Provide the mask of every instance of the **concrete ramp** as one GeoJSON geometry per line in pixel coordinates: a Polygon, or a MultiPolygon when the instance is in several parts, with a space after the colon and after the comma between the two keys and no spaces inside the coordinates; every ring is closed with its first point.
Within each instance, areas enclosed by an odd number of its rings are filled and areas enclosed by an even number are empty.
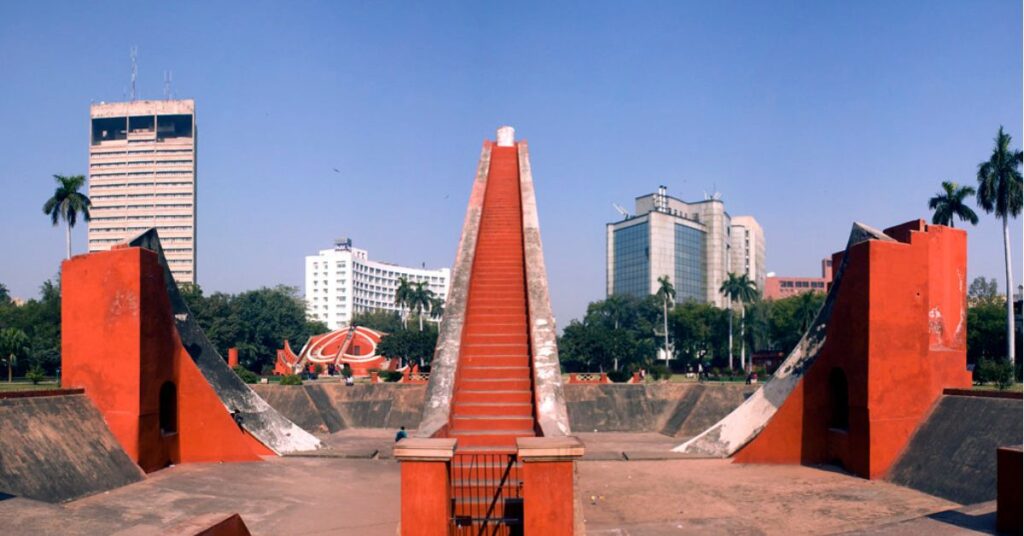
{"type": "MultiPolygon", "coordinates": [[[[811,325],[794,348],[765,385],[759,389],[742,404],[718,422],[692,439],[673,449],[677,452],[719,457],[731,457],[760,433],[783,404],[803,377],[804,373],[814,362],[825,345],[827,330],[836,300],[841,290],[848,255],[844,255],[842,263],[836,268],[831,286],[825,302],[811,325]]],[[[879,230],[855,222],[848,240],[846,251],[856,244],[869,240],[894,241],[879,230]]]]}
{"type": "Polygon", "coordinates": [[[932,413],[917,431],[887,477],[892,482],[963,504],[972,504],[996,499],[997,462],[996,451],[997,447],[1022,444],[1021,416],[1023,407],[1021,398],[999,398],[979,396],[957,396],[945,395],[939,401],[932,413]]]}
{"type": "Polygon", "coordinates": [[[156,252],[163,270],[166,289],[180,341],[206,380],[229,412],[233,413],[246,431],[275,453],[282,454],[320,449],[321,444],[318,439],[282,415],[258,395],[229,368],[225,360],[211,344],[189,310],[171,274],[156,229],[150,229],[129,242],[130,246],[143,248],[156,252]]]}
{"type": "Polygon", "coordinates": [[[144,478],[143,471],[130,460],[106,425],[102,416],[80,389],[66,392],[51,392],[44,396],[34,393],[19,393],[13,398],[10,394],[0,397],[0,495],[7,494],[53,503],[63,502],[137,482],[144,478]]]}

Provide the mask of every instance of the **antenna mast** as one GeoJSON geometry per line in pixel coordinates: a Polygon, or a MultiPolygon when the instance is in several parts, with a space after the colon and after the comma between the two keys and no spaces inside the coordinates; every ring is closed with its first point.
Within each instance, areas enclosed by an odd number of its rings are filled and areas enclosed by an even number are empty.
{"type": "Polygon", "coordinates": [[[164,94],[165,100],[171,100],[173,96],[171,86],[172,88],[172,71],[164,71],[164,94]]]}
{"type": "Polygon", "coordinates": [[[136,100],[137,61],[138,46],[133,45],[130,50],[131,72],[130,99],[132,101],[136,100]]]}

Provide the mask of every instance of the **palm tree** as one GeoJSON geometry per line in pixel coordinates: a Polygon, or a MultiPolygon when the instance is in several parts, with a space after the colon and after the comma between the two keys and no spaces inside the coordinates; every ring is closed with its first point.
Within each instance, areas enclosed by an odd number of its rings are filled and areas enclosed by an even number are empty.
{"type": "Polygon", "coordinates": [[[413,285],[407,299],[407,303],[410,309],[415,311],[419,320],[419,331],[423,332],[423,312],[430,309],[434,295],[433,291],[426,287],[427,283],[421,281],[413,285]]]}
{"type": "Polygon", "coordinates": [[[395,294],[395,304],[399,307],[403,322],[403,327],[407,329],[407,316],[405,311],[408,306],[412,290],[412,287],[404,277],[400,277],[398,286],[397,286],[395,294]]]}
{"type": "Polygon", "coordinates": [[[757,299],[758,295],[758,290],[754,282],[750,280],[746,274],[738,275],[730,272],[726,281],[724,281],[719,290],[721,294],[729,298],[730,305],[729,318],[729,363],[730,371],[733,367],[733,311],[736,303],[740,304],[741,316],[741,368],[747,369],[744,340],[745,332],[745,305],[757,299]]]}
{"type": "Polygon", "coordinates": [[[66,223],[66,255],[69,260],[71,253],[71,229],[76,225],[78,214],[81,213],[87,222],[91,219],[90,211],[91,201],[86,195],[78,192],[85,182],[85,177],[81,175],[69,176],[53,175],[58,185],[53,196],[46,201],[43,207],[43,212],[51,217],[52,225],[56,227],[61,219],[66,223]]]}
{"type": "Polygon", "coordinates": [[[430,319],[438,320],[442,318],[444,313],[444,299],[437,297],[433,297],[430,302],[430,319]]]}
{"type": "Polygon", "coordinates": [[[663,318],[664,340],[664,351],[666,362],[670,359],[669,348],[669,339],[667,323],[667,317],[669,304],[674,301],[676,294],[674,287],[666,274],[658,278],[659,288],[656,294],[663,302],[663,318]]]}
{"type": "Polygon", "coordinates": [[[1012,365],[1016,365],[1014,321],[1012,291],[1013,287],[1008,219],[1019,217],[1022,207],[1022,177],[1020,169],[1024,155],[1020,149],[1014,150],[1010,148],[1011,138],[1000,126],[995,142],[993,152],[988,161],[980,163],[977,175],[978,183],[978,204],[987,213],[993,213],[1002,220],[1006,276],[1007,334],[1007,356],[1012,365]]]}
{"type": "Polygon", "coordinates": [[[25,332],[18,328],[9,327],[0,331],[0,359],[6,362],[8,374],[8,383],[12,383],[13,373],[13,365],[16,363],[18,354],[24,355],[28,353],[29,339],[25,332]]]}
{"type": "Polygon", "coordinates": [[[979,222],[976,213],[964,202],[967,197],[975,195],[975,189],[968,186],[959,186],[956,182],[944,181],[942,185],[943,190],[929,200],[929,209],[934,211],[932,223],[951,227],[955,227],[955,219],[958,218],[963,221],[969,221],[973,226],[979,222]]]}

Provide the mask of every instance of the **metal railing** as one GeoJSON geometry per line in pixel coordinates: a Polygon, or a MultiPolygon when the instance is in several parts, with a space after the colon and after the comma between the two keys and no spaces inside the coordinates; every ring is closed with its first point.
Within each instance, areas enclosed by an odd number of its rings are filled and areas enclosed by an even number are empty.
{"type": "Polygon", "coordinates": [[[456,454],[452,460],[451,479],[452,515],[451,534],[457,536],[514,536],[523,534],[523,513],[522,484],[515,454],[504,453],[500,454],[456,454]]]}

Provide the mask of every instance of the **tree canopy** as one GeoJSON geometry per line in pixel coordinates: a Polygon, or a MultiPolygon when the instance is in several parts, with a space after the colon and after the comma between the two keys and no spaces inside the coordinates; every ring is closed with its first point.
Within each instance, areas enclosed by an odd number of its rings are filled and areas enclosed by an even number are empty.
{"type": "Polygon", "coordinates": [[[305,305],[296,288],[281,285],[271,288],[262,288],[234,294],[216,292],[207,297],[198,285],[182,285],[182,294],[195,318],[217,350],[225,354],[227,348],[234,346],[239,348],[239,363],[249,370],[260,371],[273,367],[276,356],[276,350],[282,347],[284,340],[288,340],[295,349],[301,348],[310,336],[328,332],[327,326],[321,322],[307,319],[305,305]]]}
{"type": "Polygon", "coordinates": [[[978,222],[977,214],[966,204],[966,198],[975,195],[975,189],[968,186],[960,186],[955,182],[945,180],[942,184],[942,191],[929,200],[928,208],[934,211],[932,220],[932,224],[945,225],[955,228],[955,219],[966,221],[975,226],[978,222]]]}

